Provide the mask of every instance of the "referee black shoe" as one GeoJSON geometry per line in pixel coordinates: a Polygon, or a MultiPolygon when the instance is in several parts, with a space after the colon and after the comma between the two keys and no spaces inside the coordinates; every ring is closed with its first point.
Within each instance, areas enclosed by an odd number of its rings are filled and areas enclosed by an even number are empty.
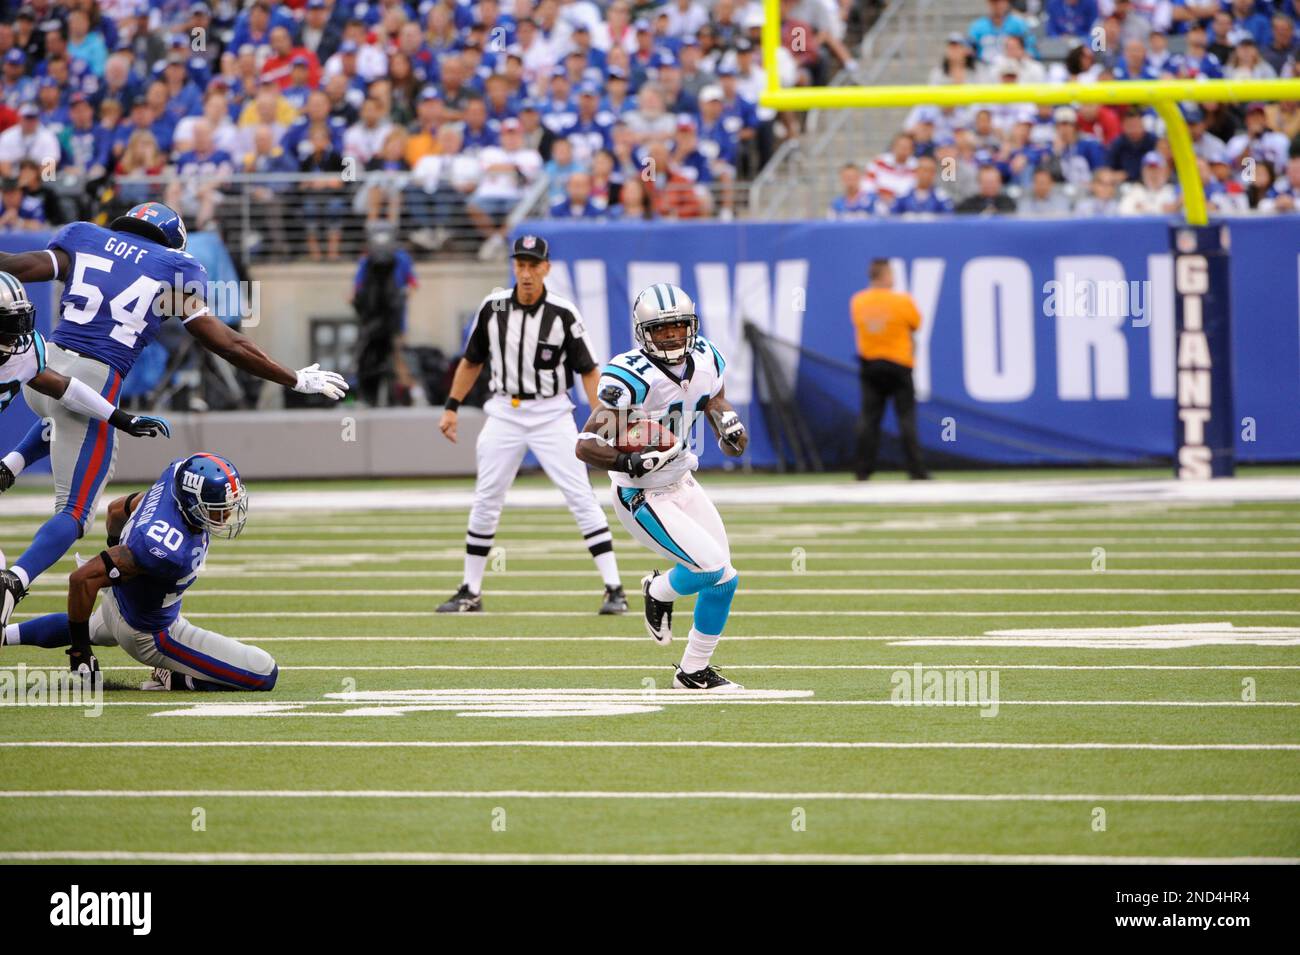
{"type": "Polygon", "coordinates": [[[0,572],[0,628],[7,626],[16,605],[25,597],[27,592],[17,575],[13,571],[3,568],[0,572]]]}
{"type": "Polygon", "coordinates": [[[643,578],[644,610],[645,623],[648,634],[659,644],[664,645],[671,643],[673,634],[671,630],[673,603],[654,599],[650,593],[650,586],[654,579],[660,575],[657,570],[643,578]]]}
{"type": "Polygon", "coordinates": [[[676,689],[682,689],[718,692],[730,692],[744,690],[743,686],[728,680],[720,675],[713,667],[709,666],[693,673],[686,673],[678,666],[671,686],[676,689]]]}
{"type": "Polygon", "coordinates": [[[0,461],[0,494],[11,488],[15,482],[16,477],[8,466],[0,461]]]}
{"type": "Polygon", "coordinates": [[[482,602],[481,595],[472,593],[467,584],[463,584],[452,597],[437,608],[437,613],[463,613],[482,612],[482,602]]]}
{"type": "Polygon", "coordinates": [[[622,586],[614,586],[606,585],[604,593],[603,602],[599,611],[599,615],[620,615],[626,613],[628,609],[628,604],[624,590],[622,586]]]}

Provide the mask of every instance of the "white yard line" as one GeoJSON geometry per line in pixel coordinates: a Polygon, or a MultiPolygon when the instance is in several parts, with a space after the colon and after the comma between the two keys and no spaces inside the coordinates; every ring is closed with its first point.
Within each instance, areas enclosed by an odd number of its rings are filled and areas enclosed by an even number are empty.
{"type": "MultiPolygon", "coordinates": [[[[621,703],[652,702],[658,704],[670,701],[673,705],[782,706],[883,706],[903,708],[988,708],[993,702],[976,700],[945,702],[877,700],[775,699],[753,699],[734,693],[718,694],[673,695],[677,691],[663,690],[664,696],[652,696],[639,689],[607,691],[621,703]]],[[[1072,707],[1077,706],[1115,707],[1243,708],[1251,709],[1300,707],[1300,701],[1181,700],[1164,701],[1135,700],[1016,700],[998,699],[996,706],[1072,707]]],[[[171,699],[145,700],[106,699],[95,705],[106,707],[145,707],[186,710],[200,716],[206,708],[217,714],[232,704],[171,699]]],[[[281,715],[288,710],[319,706],[343,707],[368,704],[366,700],[287,700],[239,702],[237,706],[264,710],[271,715],[281,715]]],[[[424,702],[432,704],[447,702],[460,705],[465,698],[485,697],[480,702],[510,702],[502,689],[458,689],[447,693],[456,695],[445,700],[437,697],[384,704],[415,707],[424,702]]],[[[587,697],[573,697],[572,690],[533,689],[521,691],[530,695],[530,702],[602,702],[602,690],[592,689],[587,697]]],[[[21,708],[24,704],[0,703],[0,709],[21,708]]],[[[57,703],[41,703],[41,707],[65,706],[57,703]]],[[[85,708],[83,703],[65,704],[74,708],[85,708]]],[[[155,696],[170,697],[165,692],[155,696]]]]}
{"type": "Polygon", "coordinates": [[[760,741],[674,740],[670,741],[504,740],[412,741],[390,740],[366,741],[349,740],[179,741],[89,741],[34,740],[30,741],[0,741],[0,748],[71,749],[187,748],[244,749],[275,748],[482,749],[498,748],[685,749],[761,749],[936,750],[1155,751],[1300,751],[1300,743],[1275,744],[1207,743],[1176,744],[1101,742],[1045,743],[989,742],[794,741],[760,741]]]}
{"type": "Polygon", "coordinates": [[[741,801],[846,801],[1060,803],[1093,802],[1168,803],[1300,803],[1300,793],[1192,793],[1172,794],[1120,793],[1116,794],[860,792],[708,790],[690,791],[550,790],[431,790],[231,789],[106,789],[0,790],[0,799],[115,799],[204,798],[271,799],[448,799],[627,800],[688,800],[715,799],[741,801]]]}
{"type": "Polygon", "coordinates": [[[946,863],[997,864],[1195,865],[1300,864],[1298,857],[1254,856],[1231,857],[1002,854],[904,853],[900,854],[804,853],[465,853],[436,852],[164,852],[101,850],[41,850],[0,852],[0,860],[20,862],[69,861],[104,862],[243,863],[560,863],[607,864],[640,863],[662,864],[681,863],[821,863],[856,864],[946,863]]]}
{"type": "MultiPolygon", "coordinates": [[[[1106,610],[990,611],[882,610],[757,610],[731,611],[730,617],[985,617],[1013,618],[1024,617],[1126,616],[1171,616],[1210,615],[1230,617],[1257,616],[1300,616],[1300,610],[1259,610],[1199,609],[1193,610],[1106,610]]],[[[243,611],[186,613],[186,619],[303,619],[356,618],[360,613],[369,618],[434,617],[432,608],[408,611],[243,611]]],[[[456,616],[470,616],[475,619],[502,617],[591,617],[593,613],[584,611],[485,611],[470,615],[444,615],[438,619],[452,619],[456,616]]],[[[43,615],[39,613],[14,613],[12,620],[30,619],[43,615]]]]}
{"type": "MultiPolygon", "coordinates": [[[[665,667],[664,660],[635,665],[626,664],[608,665],[568,664],[540,665],[498,665],[420,664],[398,665],[281,665],[279,671],[362,672],[442,671],[453,672],[497,672],[640,671],[665,667]]],[[[1264,665],[1246,664],[1224,665],[1053,665],[971,663],[967,664],[922,664],[925,670],[935,670],[1122,671],[1300,671],[1300,665],[1264,665]]],[[[880,671],[889,672],[910,671],[912,664],[747,664],[727,663],[726,670],[831,671],[880,671]]],[[[101,666],[100,671],[149,671],[149,667],[138,664],[123,666],[101,666]]],[[[0,666],[0,672],[22,669],[27,672],[46,668],[25,664],[0,666]]],[[[253,637],[252,642],[266,642],[253,637]]],[[[62,672],[64,668],[49,667],[62,672]]]]}
{"type": "MultiPolygon", "coordinates": [[[[923,588],[746,588],[742,592],[754,596],[934,596],[957,595],[1023,596],[1054,595],[1189,596],[1300,595],[1300,588],[1091,588],[955,588],[945,587],[923,588]]],[[[447,597],[446,590],[438,588],[272,589],[240,588],[200,588],[186,595],[189,600],[213,597],[314,597],[337,598],[376,597],[447,597]]],[[[594,589],[531,589],[493,588],[492,596],[573,596],[584,597],[592,595],[594,589]]],[[[66,600],[67,587],[36,587],[29,593],[30,597],[55,597],[66,600]]]]}

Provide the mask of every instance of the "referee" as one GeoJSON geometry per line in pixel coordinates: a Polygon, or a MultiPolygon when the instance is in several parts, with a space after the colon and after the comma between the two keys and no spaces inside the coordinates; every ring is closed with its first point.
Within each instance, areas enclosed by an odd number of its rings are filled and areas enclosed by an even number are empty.
{"type": "Polygon", "coordinates": [[[605,584],[600,614],[621,614],[627,610],[607,519],[597,500],[585,466],[573,453],[578,437],[568,392],[578,374],[592,407],[597,407],[596,385],[600,375],[575,304],[549,293],[543,283],[550,269],[548,242],[539,236],[525,235],[514,242],[512,258],[516,287],[491,293],[482,302],[454,377],[439,427],[448,440],[457,441],[457,408],[479,378],[483,365],[489,365],[491,398],[483,405],[487,418],[476,445],[477,474],[475,496],[468,523],[463,584],[437,612],[479,612],[482,608],[481,591],[485,567],[507,492],[527,451],[532,450],[547,476],[561,489],[605,584]]]}

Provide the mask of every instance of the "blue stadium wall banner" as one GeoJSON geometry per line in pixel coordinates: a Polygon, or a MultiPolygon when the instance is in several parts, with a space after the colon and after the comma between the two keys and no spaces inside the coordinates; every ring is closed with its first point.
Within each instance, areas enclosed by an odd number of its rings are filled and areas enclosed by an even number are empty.
{"type": "MultiPolygon", "coordinates": [[[[641,288],[655,282],[675,282],[696,299],[704,333],[727,355],[727,395],[739,407],[755,401],[762,385],[743,335],[748,322],[768,337],[819,447],[838,434],[838,446],[850,447],[860,401],[849,299],[865,285],[872,258],[892,259],[897,284],[913,296],[924,319],[916,340],[915,384],[920,403],[920,437],[927,453],[992,464],[1123,462],[1176,459],[1179,376],[1174,258],[1169,219],[1088,220],[958,219],[934,221],[631,224],[546,223],[535,230],[551,241],[551,289],[577,303],[598,349],[609,355],[631,347],[630,303],[641,288]]],[[[1280,216],[1231,220],[1231,251],[1208,264],[1212,297],[1229,291],[1233,326],[1215,324],[1205,343],[1216,361],[1209,382],[1217,401],[1210,444],[1246,463],[1300,459],[1300,218],[1280,216]]],[[[769,464],[756,447],[754,464],[769,464]]]]}

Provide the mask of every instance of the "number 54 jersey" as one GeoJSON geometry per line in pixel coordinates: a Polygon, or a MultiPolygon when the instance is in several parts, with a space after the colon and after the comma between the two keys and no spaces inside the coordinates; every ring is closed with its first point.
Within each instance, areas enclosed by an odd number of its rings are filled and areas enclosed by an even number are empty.
{"type": "Polygon", "coordinates": [[[153,306],[164,289],[204,296],[208,277],[203,266],[187,252],[172,249],[133,234],[115,232],[85,221],[65,225],[50,241],[47,247],[64,251],[71,260],[60,300],[61,320],[49,340],[78,353],[106,363],[125,377],[146,345],[155,337],[167,314],[153,306]]]}
{"type": "MultiPolygon", "coordinates": [[[[721,391],[726,363],[718,349],[702,336],[697,336],[695,344],[684,363],[672,366],[651,358],[637,348],[614,357],[603,369],[597,387],[598,398],[605,406],[635,411],[671,430],[680,442],[687,440],[709,400],[721,391]]],[[[623,472],[608,472],[616,486],[644,488],[659,487],[671,484],[698,467],[698,458],[692,451],[686,450],[659,470],[635,479],[623,472]]]]}
{"type": "Polygon", "coordinates": [[[144,632],[155,632],[170,627],[179,616],[181,599],[185,590],[196,580],[210,541],[206,531],[192,529],[185,521],[172,493],[175,470],[184,458],[171,463],[137,506],[122,532],[121,539],[141,571],[140,575],[113,585],[122,616],[131,627],[144,632]]]}

